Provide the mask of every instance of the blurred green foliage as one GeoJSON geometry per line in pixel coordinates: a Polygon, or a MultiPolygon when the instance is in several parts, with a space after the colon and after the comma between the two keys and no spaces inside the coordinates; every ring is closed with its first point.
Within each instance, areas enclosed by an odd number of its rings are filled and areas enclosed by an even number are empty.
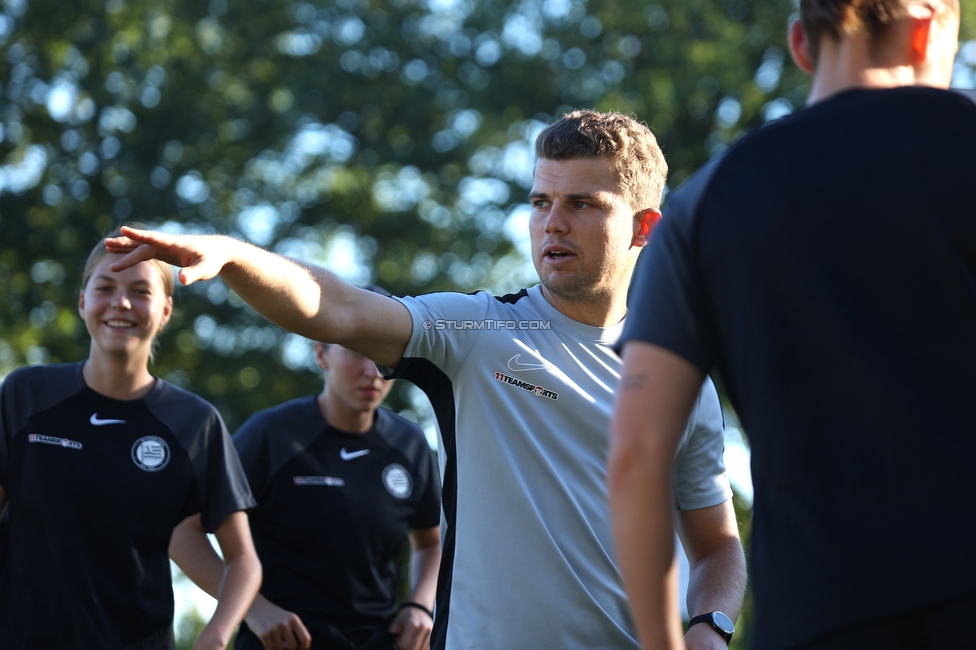
{"type": "MultiPolygon", "coordinates": [[[[353,281],[376,281],[397,294],[485,287],[505,292],[533,279],[517,247],[532,170],[534,137],[548,120],[578,106],[636,114],[653,128],[667,153],[673,187],[744,132],[803,104],[808,82],[785,54],[785,25],[795,10],[794,0],[615,0],[483,0],[343,0],[322,3],[254,0],[167,4],[153,0],[5,0],[0,21],[0,284],[0,376],[22,364],[84,358],[88,341],[75,307],[81,264],[98,237],[125,219],[146,222],[170,231],[227,232],[283,253],[328,264],[353,281]]],[[[219,407],[232,430],[252,411],[319,388],[318,375],[294,370],[314,368],[307,344],[265,323],[216,280],[179,291],[176,316],[162,339],[154,372],[209,399],[219,407]]],[[[416,399],[405,388],[394,392],[393,406],[408,409],[416,399]]],[[[960,61],[976,64],[976,44],[967,44],[960,61]]],[[[968,2],[965,32],[972,33],[973,4],[968,2]]],[[[960,63],[960,71],[972,83],[972,68],[960,63]]]]}
{"type": "MultiPolygon", "coordinates": [[[[226,232],[285,254],[326,264],[354,282],[376,281],[398,295],[446,289],[510,291],[533,279],[519,246],[532,171],[534,136],[552,118],[581,106],[632,113],[652,126],[669,160],[671,188],[745,132],[803,105],[808,79],[788,60],[785,25],[797,9],[794,0],[346,0],[325,1],[211,0],[200,3],[169,3],[156,0],[5,0],[0,7],[0,358],[0,377],[22,364],[78,360],[86,357],[88,338],[76,311],[81,265],[98,238],[123,220],[138,220],[172,232],[226,232]]],[[[251,412],[321,388],[307,343],[266,324],[218,280],[179,290],[176,314],[163,337],[153,372],[214,402],[233,431],[251,412]]],[[[973,86],[976,40],[962,46],[955,79],[973,86]]],[[[400,386],[390,400],[397,410],[425,408],[410,387],[400,386]]],[[[976,37],[976,3],[963,1],[963,40],[976,37]]]]}
{"type": "MultiPolygon", "coordinates": [[[[184,611],[175,625],[174,633],[176,640],[176,650],[192,650],[194,643],[206,624],[206,620],[194,606],[184,611]]],[[[229,647],[233,647],[232,643],[229,647]]]]}

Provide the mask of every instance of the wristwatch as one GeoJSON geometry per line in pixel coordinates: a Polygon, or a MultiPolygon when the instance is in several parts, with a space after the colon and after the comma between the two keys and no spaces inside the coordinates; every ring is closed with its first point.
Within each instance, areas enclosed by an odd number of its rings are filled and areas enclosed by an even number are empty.
{"type": "Polygon", "coordinates": [[[692,618],[689,622],[688,627],[692,626],[699,623],[707,623],[729,644],[731,641],[734,631],[734,625],[730,618],[725,614],[719,611],[715,611],[708,613],[699,615],[692,618]]]}

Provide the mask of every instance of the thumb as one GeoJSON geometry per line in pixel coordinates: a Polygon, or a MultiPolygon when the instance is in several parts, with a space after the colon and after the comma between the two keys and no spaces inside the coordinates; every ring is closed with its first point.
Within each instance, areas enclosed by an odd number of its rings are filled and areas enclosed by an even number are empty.
{"type": "Polygon", "coordinates": [[[198,281],[211,279],[217,276],[221,267],[212,261],[202,256],[197,257],[186,261],[181,267],[178,273],[178,278],[183,285],[189,285],[198,281]]]}
{"type": "Polygon", "coordinates": [[[199,273],[194,272],[185,268],[181,268],[178,273],[178,278],[181,284],[185,286],[189,285],[199,280],[199,273]]]}

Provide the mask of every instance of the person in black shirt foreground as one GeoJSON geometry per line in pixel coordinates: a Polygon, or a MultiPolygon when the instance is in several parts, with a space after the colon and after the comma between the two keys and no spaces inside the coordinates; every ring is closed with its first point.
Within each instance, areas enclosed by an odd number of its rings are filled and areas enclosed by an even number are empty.
{"type": "Polygon", "coordinates": [[[91,337],[89,358],[83,362],[20,368],[9,375],[0,388],[0,511],[4,511],[5,558],[0,569],[0,648],[39,650],[73,648],[164,650],[174,648],[171,570],[167,550],[173,528],[192,512],[203,512],[203,525],[217,537],[227,562],[216,567],[224,586],[214,615],[196,642],[195,649],[225,647],[259,587],[261,571],[243,510],[254,504],[230,438],[216,409],[205,401],[149,374],[148,366],[155,339],[172,313],[173,271],[165,264],[150,260],[118,272],[108,269],[120,256],[108,253],[100,240],[85,265],[78,309],[91,337]]]}
{"type": "Polygon", "coordinates": [[[750,437],[755,491],[752,552],[756,648],[973,648],[969,622],[976,620],[976,445],[972,409],[976,368],[976,103],[948,89],[958,42],[959,6],[956,0],[802,0],[789,39],[796,63],[813,74],[808,107],[751,133],[703,168],[671,196],[645,259],[639,264],[623,338],[624,375],[612,425],[611,504],[621,567],[645,648],[675,647],[680,643],[680,626],[669,592],[672,549],[670,459],[704,374],[717,369],[750,437]]]}
{"type": "MultiPolygon", "coordinates": [[[[259,506],[248,514],[259,555],[264,567],[264,582],[237,638],[237,650],[321,649],[422,650],[428,647],[440,554],[440,488],[437,468],[423,432],[414,424],[380,405],[392,387],[371,360],[338,345],[315,343],[316,360],[326,376],[324,392],[299,399],[253,414],[233,437],[259,506]],[[399,554],[408,536],[412,546],[413,588],[398,609],[395,590],[399,554]]],[[[185,572],[213,593],[219,585],[219,560],[208,544],[200,545],[200,518],[192,517],[178,527],[171,544],[171,555],[185,572]]]]}

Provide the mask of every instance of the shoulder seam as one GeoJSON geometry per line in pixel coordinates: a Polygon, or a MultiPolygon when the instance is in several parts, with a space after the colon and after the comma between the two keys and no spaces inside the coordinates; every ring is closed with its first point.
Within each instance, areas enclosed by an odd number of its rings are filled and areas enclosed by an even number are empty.
{"type": "Polygon", "coordinates": [[[522,299],[528,297],[528,290],[524,288],[517,293],[507,294],[500,296],[493,296],[496,301],[507,304],[513,304],[522,299]]]}

